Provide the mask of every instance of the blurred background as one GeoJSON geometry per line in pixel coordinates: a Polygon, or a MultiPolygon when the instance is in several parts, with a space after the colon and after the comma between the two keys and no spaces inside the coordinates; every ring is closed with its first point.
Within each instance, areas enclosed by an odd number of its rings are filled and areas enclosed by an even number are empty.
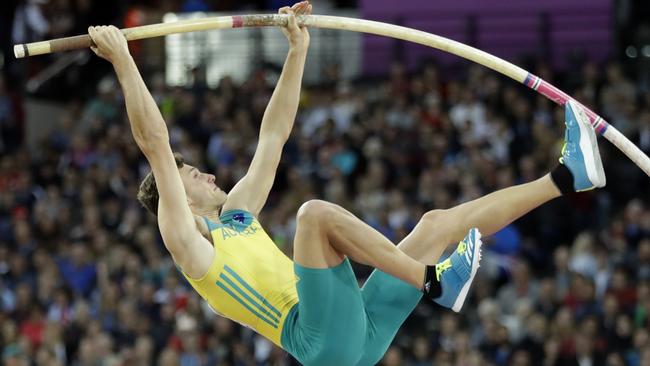
{"type": "MultiPolygon", "coordinates": [[[[2,0],[0,8],[0,340],[3,365],[297,365],[289,356],[246,328],[213,314],[177,272],[163,246],[154,219],[135,202],[137,186],[149,167],[131,137],[121,94],[109,64],[87,50],[14,60],[12,44],[84,33],[89,25],[112,24],[124,27],[210,15],[274,12],[290,0],[140,0],[2,0]]],[[[279,247],[291,257],[297,207],[311,197],[340,203],[397,243],[427,210],[451,207],[489,192],[540,177],[557,163],[563,137],[563,109],[516,82],[454,56],[401,41],[346,32],[314,29],[297,122],[285,150],[272,194],[260,220],[279,247]]],[[[461,315],[423,301],[405,323],[381,364],[389,366],[460,365],[650,365],[650,179],[604,139],[600,147],[608,179],[607,188],[550,202],[490,238],[479,276],[461,315]]],[[[647,0],[445,1],[415,0],[314,0],[314,13],[357,17],[403,25],[442,35],[498,55],[546,79],[596,111],[645,151],[650,154],[650,4],[647,0]]],[[[218,184],[227,191],[245,172],[253,152],[262,115],[279,74],[288,44],[278,29],[241,29],[180,35],[131,43],[131,50],[167,122],[173,147],[189,162],[216,175],[218,184]]],[[[358,265],[354,267],[361,285],[372,269],[358,265]]]]}

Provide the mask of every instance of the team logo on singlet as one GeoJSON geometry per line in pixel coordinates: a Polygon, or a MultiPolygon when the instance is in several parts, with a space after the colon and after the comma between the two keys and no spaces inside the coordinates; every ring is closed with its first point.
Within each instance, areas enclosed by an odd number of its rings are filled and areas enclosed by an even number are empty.
{"type": "Polygon", "coordinates": [[[238,213],[233,215],[233,220],[243,224],[245,220],[245,217],[243,213],[238,213]]]}

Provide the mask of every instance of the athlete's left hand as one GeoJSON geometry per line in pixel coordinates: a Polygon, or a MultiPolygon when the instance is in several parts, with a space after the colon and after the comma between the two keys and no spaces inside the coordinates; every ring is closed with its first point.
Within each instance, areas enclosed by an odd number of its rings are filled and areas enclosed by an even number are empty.
{"type": "Polygon", "coordinates": [[[310,41],[310,37],[307,28],[303,26],[299,28],[295,15],[309,15],[312,11],[312,5],[307,1],[303,1],[293,5],[292,7],[284,7],[279,10],[278,14],[289,14],[287,26],[281,28],[283,32],[289,41],[291,48],[302,51],[307,50],[310,41]]]}
{"type": "Polygon", "coordinates": [[[120,30],[114,26],[92,26],[87,29],[94,44],[90,48],[96,54],[114,64],[118,61],[121,61],[129,57],[129,51],[126,39],[120,30]]]}

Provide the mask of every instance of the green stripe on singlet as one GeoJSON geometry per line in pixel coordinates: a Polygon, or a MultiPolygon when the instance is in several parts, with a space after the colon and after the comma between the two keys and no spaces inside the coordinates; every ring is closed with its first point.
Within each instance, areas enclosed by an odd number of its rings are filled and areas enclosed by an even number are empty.
{"type": "Polygon", "coordinates": [[[244,280],[232,269],[225,264],[224,269],[234,278],[246,289],[258,299],[262,304],[266,305],[268,309],[274,313],[279,317],[283,316],[280,311],[279,311],[273,306],[262,296],[256,291],[244,280]]]}
{"type": "Polygon", "coordinates": [[[220,281],[217,281],[216,284],[243,306],[261,320],[265,322],[271,326],[276,329],[278,328],[278,324],[274,323],[259,313],[238,296],[230,289],[220,281]]]}
{"type": "Polygon", "coordinates": [[[260,311],[271,319],[274,323],[279,323],[279,320],[271,313],[260,304],[252,298],[228,277],[221,272],[220,278],[228,284],[232,288],[251,304],[253,305],[260,311]]]}

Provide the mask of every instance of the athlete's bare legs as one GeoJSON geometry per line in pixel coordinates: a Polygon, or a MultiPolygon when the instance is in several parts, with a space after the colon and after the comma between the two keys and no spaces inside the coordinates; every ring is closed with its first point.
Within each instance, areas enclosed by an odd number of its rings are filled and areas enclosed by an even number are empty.
{"type": "Polygon", "coordinates": [[[298,215],[298,222],[294,246],[294,261],[303,266],[313,268],[329,268],[338,265],[346,255],[358,262],[372,266],[403,280],[418,288],[422,286],[424,275],[424,268],[423,264],[435,265],[449,244],[461,241],[471,227],[476,227],[485,235],[491,235],[533,209],[561,195],[550,176],[547,175],[535,181],[497,191],[480,198],[446,210],[433,210],[424,214],[414,230],[396,247],[384,236],[340,206],[324,201],[309,201],[300,208],[298,215]]]}
{"type": "Polygon", "coordinates": [[[475,227],[484,235],[491,235],[537,207],[562,195],[551,179],[550,173],[532,182],[499,190],[477,199],[445,210],[435,210],[425,213],[412,232],[400,242],[398,247],[404,252],[415,259],[425,264],[436,264],[448,245],[462,240],[470,228],[475,227]]]}

